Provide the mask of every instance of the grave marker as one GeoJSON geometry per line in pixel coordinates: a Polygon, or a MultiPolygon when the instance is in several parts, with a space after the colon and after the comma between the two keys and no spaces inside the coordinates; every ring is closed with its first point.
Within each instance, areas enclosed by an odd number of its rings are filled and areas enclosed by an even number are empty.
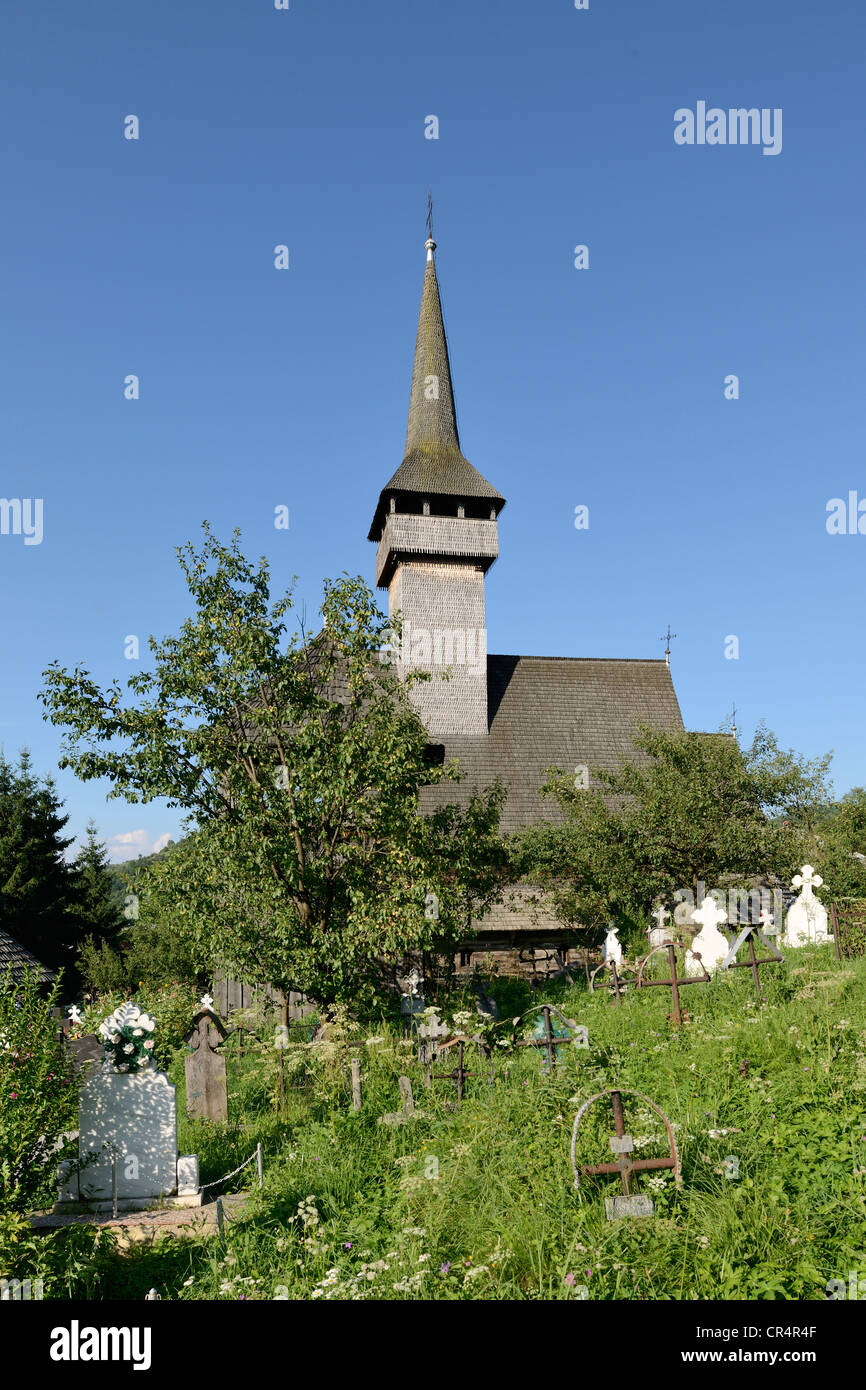
{"type": "Polygon", "coordinates": [[[414,1101],[410,1079],[402,1074],[398,1079],[398,1084],[401,1096],[402,1103],[400,1112],[389,1112],[379,1118],[379,1123],[384,1123],[390,1125],[396,1125],[406,1123],[414,1117],[414,1101]]]}
{"type": "Polygon", "coordinates": [[[832,939],[828,926],[828,913],[822,902],[814,895],[814,889],[822,886],[824,879],[807,863],[791,880],[792,886],[800,890],[799,895],[789,909],[785,921],[785,930],[782,940],[785,945],[796,948],[806,944],[822,944],[832,939]]]}
{"type": "MultiPolygon", "coordinates": [[[[683,1014],[680,1006],[679,987],[710,981],[711,976],[704,970],[700,976],[689,972],[687,951],[686,978],[677,978],[676,967],[676,948],[672,942],[663,945],[653,948],[641,962],[638,969],[637,988],[667,986],[671,988],[673,1001],[673,1013],[669,1016],[675,1026],[680,1026],[683,1020],[683,1014]],[[643,978],[643,973],[648,961],[660,951],[667,951],[670,974],[668,978],[657,980],[647,980],[643,978]]],[[[697,963],[700,968],[700,956],[696,955],[697,963]]]]}
{"type": "Polygon", "coordinates": [[[226,1058],[215,1050],[227,1036],[226,1030],[218,1018],[207,1009],[203,1009],[194,1016],[192,1031],[185,1037],[189,1052],[185,1059],[186,1100],[187,1112],[191,1118],[200,1118],[228,1124],[226,1058]]]}
{"type": "Polygon", "coordinates": [[[686,956],[686,974],[697,976],[712,974],[719,969],[729,950],[729,941],[718,929],[720,923],[727,920],[727,913],[712,897],[705,897],[702,902],[700,909],[692,912],[691,919],[700,925],[700,930],[693,939],[686,956]]]}
{"type": "Polygon", "coordinates": [[[584,1176],[619,1173],[624,1195],[605,1199],[606,1216],[609,1221],[627,1217],[645,1217],[653,1215],[653,1204],[650,1198],[636,1191],[636,1172],[671,1168],[678,1183],[680,1174],[679,1157],[671,1123],[663,1111],[643,1093],[614,1089],[596,1094],[584,1103],[577,1112],[573,1128],[571,1146],[571,1163],[575,1175],[574,1186],[579,1189],[580,1176],[584,1176]],[[669,1143],[668,1158],[633,1160],[630,1156],[634,1149],[634,1140],[625,1130],[622,1100],[622,1094],[636,1096],[650,1106],[663,1120],[669,1143]],[[577,1135],[580,1122],[593,1104],[606,1097],[610,1098],[613,1112],[615,1133],[609,1140],[611,1152],[617,1156],[613,1162],[578,1167],[576,1160],[577,1135]]]}
{"type": "MultiPolygon", "coordinates": [[[[762,998],[758,970],[759,966],[772,963],[782,963],[784,959],[755,925],[747,924],[741,931],[732,945],[728,954],[722,964],[722,969],[750,968],[757,997],[762,998]],[[754,939],[756,936],[771,954],[767,958],[756,958],[754,939]],[[736,956],[740,947],[744,942],[748,944],[749,958],[744,961],[737,961],[736,956]]],[[[768,927],[773,925],[773,915],[761,912],[762,924],[768,927]]]]}
{"type": "Polygon", "coordinates": [[[102,1067],[86,1078],[79,1095],[79,1162],[87,1164],[74,1173],[68,1163],[60,1164],[61,1191],[55,1211],[139,1210],[165,1198],[172,1205],[192,1206],[202,1204],[195,1156],[178,1156],[176,1088],[153,1063],[155,1021],[131,1002],[122,1005],[100,1026],[105,1055],[102,1067]]]}

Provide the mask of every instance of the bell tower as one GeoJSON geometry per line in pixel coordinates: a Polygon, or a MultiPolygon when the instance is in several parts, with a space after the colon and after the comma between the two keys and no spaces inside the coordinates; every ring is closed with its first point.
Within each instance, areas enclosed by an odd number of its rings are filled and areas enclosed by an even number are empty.
{"type": "Polygon", "coordinates": [[[393,659],[401,676],[411,669],[430,670],[433,679],[415,685],[411,696],[432,739],[488,734],[486,637],[484,577],[498,554],[498,515],[506,502],[462,454],[459,440],[449,359],[434,258],[435,247],[429,215],[426,261],[411,386],[408,427],[403,461],[381,493],[368,538],[377,544],[376,584],[388,590],[390,616],[402,613],[403,639],[393,659]]]}

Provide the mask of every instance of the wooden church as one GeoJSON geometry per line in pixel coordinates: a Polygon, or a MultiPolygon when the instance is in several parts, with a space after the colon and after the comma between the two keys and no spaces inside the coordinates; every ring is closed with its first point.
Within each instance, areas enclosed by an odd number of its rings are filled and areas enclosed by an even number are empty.
{"type": "MultiPolygon", "coordinates": [[[[683,725],[667,659],[607,659],[486,653],[485,577],[499,554],[499,517],[506,503],[501,494],[463,455],[458,432],[452,379],[431,235],[426,242],[426,261],[413,369],[404,460],[380,493],[368,537],[377,546],[376,584],[388,590],[389,613],[402,612],[403,635],[393,658],[401,674],[414,665],[432,671],[432,680],[414,685],[412,697],[435,748],[459,763],[463,780],[423,789],[421,811],[446,802],[460,802],[500,778],[508,793],[500,824],[504,834],[538,821],[558,819],[558,807],[538,794],[550,767],[615,769],[623,757],[632,756],[636,720],[674,731],[683,725]],[[438,678],[450,667],[449,680],[438,678]]],[[[475,925],[459,956],[464,968],[492,954],[503,965],[534,968],[567,955],[567,936],[532,887],[518,885],[475,925]]]]}

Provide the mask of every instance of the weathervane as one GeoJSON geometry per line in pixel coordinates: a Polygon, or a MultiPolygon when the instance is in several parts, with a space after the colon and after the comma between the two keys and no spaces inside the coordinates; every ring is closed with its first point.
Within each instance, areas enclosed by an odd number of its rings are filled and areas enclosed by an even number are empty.
{"type": "Polygon", "coordinates": [[[667,632],[658,640],[666,641],[667,645],[665,651],[665,657],[666,665],[670,666],[670,657],[671,653],[670,644],[670,640],[677,637],[677,633],[672,633],[670,629],[670,623],[667,626],[667,632]]]}

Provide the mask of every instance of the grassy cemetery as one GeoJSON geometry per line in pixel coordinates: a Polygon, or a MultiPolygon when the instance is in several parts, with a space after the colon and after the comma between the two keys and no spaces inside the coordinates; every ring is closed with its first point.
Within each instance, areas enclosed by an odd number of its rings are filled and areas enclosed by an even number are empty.
{"type": "MultiPolygon", "coordinates": [[[[688,989],[688,1018],[672,1026],[670,988],[636,990],[626,967],[620,1003],[609,990],[557,982],[539,995],[515,980],[497,979],[490,987],[505,1023],[480,1020],[470,999],[455,994],[434,1016],[441,1038],[465,1036],[463,1098],[458,1104],[455,1049],[439,1050],[430,1086],[417,1042],[394,1017],[364,1029],[337,1010],[320,1041],[310,1041],[313,1018],[276,1030],[266,1013],[246,1018],[239,1058],[236,1032],[220,1044],[226,1058],[228,1123],[187,1119],[183,1113],[186,1045],[172,1037],[169,1007],[158,1059],[179,1091],[179,1152],[199,1154],[201,1184],[214,1183],[210,1198],[246,1192],[240,1207],[226,1200],[222,1233],[191,1210],[187,1227],[162,1233],[108,1230],[86,1225],[37,1232],[9,1212],[2,1217],[0,1250],[5,1278],[43,1280],[44,1298],[143,1298],[154,1288],[163,1299],[824,1299],[828,1283],[862,1267],[866,1250],[866,1010],[863,1006],[866,959],[839,962],[828,945],[790,951],[783,965],[761,968],[762,999],[757,998],[749,970],[725,972],[688,989]],[[575,1116],[586,1099],[619,1087],[635,1160],[669,1156],[665,1123],[635,1092],[655,1103],[671,1123],[680,1165],[633,1179],[652,1202],[652,1216],[607,1220],[604,1198],[621,1191],[618,1175],[575,1178],[570,1152],[575,1116]],[[545,1045],[518,1047],[548,1000],[558,1009],[553,1067],[545,1045]],[[217,1181],[253,1155],[261,1144],[262,1186],[253,1161],[227,1182],[217,1181]],[[352,1059],[360,1059],[360,1110],[353,1098],[352,1059]],[[587,1029],[575,1042],[560,1015],[587,1029]],[[525,1028],[510,1021],[528,1009],[525,1028]]],[[[611,1162],[612,1109],[608,1100],[591,1107],[578,1128],[574,1158],[579,1167],[611,1162]]]]}

